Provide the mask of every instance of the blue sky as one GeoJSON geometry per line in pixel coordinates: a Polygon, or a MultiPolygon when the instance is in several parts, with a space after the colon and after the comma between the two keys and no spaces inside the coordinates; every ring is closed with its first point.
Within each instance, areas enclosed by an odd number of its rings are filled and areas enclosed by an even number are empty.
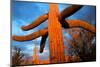
{"type": "MultiPolygon", "coordinates": [[[[21,30],[21,27],[29,24],[41,15],[42,15],[48,12],[49,8],[49,7],[48,3],[44,3],[28,2],[23,2],[13,1],[12,4],[11,8],[11,12],[12,20],[11,19],[12,23],[12,35],[21,35],[19,36],[24,35],[26,35],[36,31],[43,28],[47,26],[47,21],[46,21],[39,26],[31,30],[27,31],[25,31],[21,30]]],[[[26,55],[28,56],[32,56],[33,52],[34,54],[33,50],[34,46],[34,40],[35,42],[37,46],[36,46],[38,50],[38,54],[37,52],[39,58],[42,59],[47,59],[49,56],[49,52],[48,48],[49,50],[48,44],[48,40],[47,40],[45,48],[43,53],[41,55],[39,52],[39,46],[41,38],[42,37],[40,37],[36,39],[31,41],[20,42],[12,40],[12,46],[15,46],[21,48],[26,55]]],[[[77,19],[84,20],[95,26],[96,25],[95,18],[96,20],[95,11],[95,7],[91,6],[84,6],[83,8],[71,16],[65,19],[77,19]]],[[[58,4],[59,10],[60,11],[61,11],[66,7],[71,6],[67,4],[58,4]]],[[[70,34],[66,33],[63,29],[63,36],[67,37],[69,39],[71,38],[70,34]]],[[[67,43],[64,39],[64,44],[66,45],[67,43]]]]}

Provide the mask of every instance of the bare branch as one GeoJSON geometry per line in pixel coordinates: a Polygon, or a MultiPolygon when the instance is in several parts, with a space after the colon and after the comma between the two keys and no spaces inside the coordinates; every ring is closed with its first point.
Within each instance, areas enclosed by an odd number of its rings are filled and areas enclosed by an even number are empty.
{"type": "Polygon", "coordinates": [[[22,36],[12,36],[12,39],[18,41],[27,41],[32,40],[41,36],[45,35],[47,32],[47,28],[45,28],[43,29],[38,31],[28,35],[22,36]]]}
{"type": "Polygon", "coordinates": [[[34,21],[30,24],[26,26],[23,26],[22,29],[23,30],[27,31],[28,30],[32,29],[36,27],[46,20],[47,20],[48,16],[48,14],[45,14],[41,16],[34,21]]]}
{"type": "Polygon", "coordinates": [[[68,23],[69,28],[78,27],[80,27],[84,29],[93,33],[96,33],[96,29],[95,26],[92,25],[87,22],[80,20],[66,20],[66,23],[68,23]]]}
{"type": "Polygon", "coordinates": [[[42,37],[40,45],[40,53],[42,53],[44,49],[46,40],[48,36],[48,33],[47,33],[43,36],[42,37]]]}

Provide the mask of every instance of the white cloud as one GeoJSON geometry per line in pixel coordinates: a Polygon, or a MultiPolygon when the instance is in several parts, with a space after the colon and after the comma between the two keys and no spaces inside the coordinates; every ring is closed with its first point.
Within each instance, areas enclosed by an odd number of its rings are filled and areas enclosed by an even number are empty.
{"type": "Polygon", "coordinates": [[[49,54],[49,50],[45,49],[44,49],[43,53],[38,53],[38,56],[47,55],[49,54]]]}
{"type": "Polygon", "coordinates": [[[37,41],[41,41],[41,37],[39,37],[35,40],[37,41]]]}
{"type": "Polygon", "coordinates": [[[30,24],[21,19],[17,20],[20,21],[23,27],[24,26],[30,24]]]}

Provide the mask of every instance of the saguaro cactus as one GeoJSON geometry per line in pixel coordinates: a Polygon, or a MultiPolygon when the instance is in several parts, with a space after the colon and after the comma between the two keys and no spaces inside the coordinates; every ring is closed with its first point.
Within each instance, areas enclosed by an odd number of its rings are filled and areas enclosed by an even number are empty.
{"type": "Polygon", "coordinates": [[[59,22],[59,17],[58,13],[59,15],[58,8],[57,4],[50,4],[49,10],[48,23],[48,33],[49,41],[50,55],[50,61],[51,63],[55,63],[64,62],[64,46],[62,34],[61,26],[59,22]]]}
{"type": "Polygon", "coordinates": [[[33,62],[34,64],[38,64],[38,62],[37,51],[36,44],[35,44],[34,48],[33,52],[34,50],[33,58],[33,62]]]}
{"type": "Polygon", "coordinates": [[[63,45],[64,47],[63,43],[63,39],[62,36],[61,27],[63,27],[65,29],[74,28],[72,27],[76,28],[77,27],[85,29],[88,31],[89,31],[95,34],[96,32],[96,28],[90,24],[84,21],[80,20],[66,20],[64,19],[72,15],[83,7],[82,5],[73,5],[66,8],[62,11],[59,13],[58,10],[57,4],[50,4],[50,6],[49,13],[47,13],[41,16],[34,21],[30,24],[26,26],[23,26],[22,29],[23,30],[27,31],[28,30],[32,29],[38,26],[46,20],[48,19],[48,27],[45,28],[32,33],[28,35],[20,36],[12,36],[12,39],[18,41],[22,42],[23,41],[34,40],[35,38],[42,37],[41,39],[40,46],[40,53],[42,53],[44,49],[46,40],[49,35],[49,41],[50,55],[51,63],[55,63],[64,62],[64,50],[63,45]]]}

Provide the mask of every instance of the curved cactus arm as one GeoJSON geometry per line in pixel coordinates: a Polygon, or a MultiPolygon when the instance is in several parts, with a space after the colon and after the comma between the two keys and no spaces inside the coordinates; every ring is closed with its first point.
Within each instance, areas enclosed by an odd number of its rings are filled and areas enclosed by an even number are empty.
{"type": "Polygon", "coordinates": [[[42,23],[47,20],[48,16],[48,14],[45,14],[41,16],[34,21],[30,24],[26,26],[23,26],[22,29],[23,30],[27,31],[28,30],[32,29],[36,27],[42,23]]]}
{"type": "Polygon", "coordinates": [[[43,34],[40,44],[40,53],[42,53],[44,49],[46,40],[48,36],[48,34],[47,32],[44,36],[43,34]]]}
{"type": "Polygon", "coordinates": [[[73,5],[71,6],[70,6],[64,9],[60,14],[60,20],[64,19],[72,15],[83,7],[82,5],[73,5]]]}
{"type": "Polygon", "coordinates": [[[69,28],[74,28],[72,27],[76,28],[74,27],[80,27],[84,29],[93,33],[96,33],[96,30],[95,26],[92,25],[85,21],[79,20],[66,20],[66,24],[67,23],[69,28]]]}
{"type": "Polygon", "coordinates": [[[41,36],[45,35],[47,32],[47,28],[45,28],[43,29],[38,31],[28,35],[22,36],[12,36],[12,39],[16,41],[27,41],[32,40],[41,36]]]}
{"type": "MultiPolygon", "coordinates": [[[[66,8],[61,12],[59,18],[60,16],[60,20],[62,19],[66,19],[64,18],[68,17],[73,14],[81,8],[83,7],[79,5],[73,5],[71,6],[67,8],[66,8]]],[[[26,26],[23,26],[22,29],[23,30],[27,31],[28,30],[32,29],[36,27],[48,19],[48,13],[47,13],[43,15],[38,18],[30,24],[26,26]]]]}

